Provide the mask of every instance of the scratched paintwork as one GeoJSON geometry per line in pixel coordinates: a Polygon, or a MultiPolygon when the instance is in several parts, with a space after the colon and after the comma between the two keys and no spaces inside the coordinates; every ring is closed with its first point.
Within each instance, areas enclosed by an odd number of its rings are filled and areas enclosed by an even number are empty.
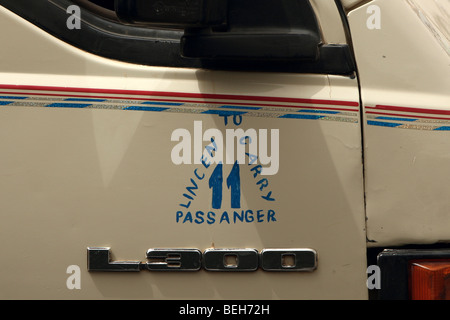
{"type": "Polygon", "coordinates": [[[450,1],[446,0],[407,0],[408,3],[423,23],[429,30],[433,36],[439,43],[450,57],[450,1]]]}

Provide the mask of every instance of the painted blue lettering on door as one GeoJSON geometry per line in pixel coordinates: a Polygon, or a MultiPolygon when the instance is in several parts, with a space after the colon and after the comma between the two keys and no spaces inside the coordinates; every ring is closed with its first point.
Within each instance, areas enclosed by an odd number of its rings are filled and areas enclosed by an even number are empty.
{"type": "Polygon", "coordinates": [[[241,208],[240,201],[241,196],[240,175],[239,165],[237,161],[236,161],[227,179],[227,186],[231,191],[231,207],[234,208],[241,208]]]}
{"type": "MultiPolygon", "coordinates": [[[[209,182],[209,188],[212,189],[212,208],[216,209],[220,209],[222,205],[223,189],[223,164],[218,164],[211,175],[209,182]]],[[[227,186],[231,193],[231,207],[236,209],[241,208],[241,202],[240,204],[241,194],[241,187],[240,174],[239,163],[236,161],[227,179],[227,186]]]]}
{"type": "Polygon", "coordinates": [[[219,209],[221,208],[222,200],[223,178],[223,166],[222,164],[218,164],[211,175],[210,179],[209,180],[209,188],[212,189],[212,207],[215,209],[219,209]]]}

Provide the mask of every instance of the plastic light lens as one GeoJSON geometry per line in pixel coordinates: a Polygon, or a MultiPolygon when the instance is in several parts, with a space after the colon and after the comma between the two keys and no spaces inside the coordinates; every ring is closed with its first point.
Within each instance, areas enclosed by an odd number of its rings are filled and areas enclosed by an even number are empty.
{"type": "Polygon", "coordinates": [[[450,260],[430,260],[428,261],[413,261],[410,265],[410,298],[413,300],[450,300],[450,260]]]}

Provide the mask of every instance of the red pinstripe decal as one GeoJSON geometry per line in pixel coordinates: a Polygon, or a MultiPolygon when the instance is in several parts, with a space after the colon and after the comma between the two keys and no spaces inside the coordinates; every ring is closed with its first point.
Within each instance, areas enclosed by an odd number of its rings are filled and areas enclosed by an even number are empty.
{"type": "Polygon", "coordinates": [[[450,115],[450,110],[440,110],[434,109],[416,108],[404,107],[392,106],[378,105],[375,107],[366,107],[366,109],[378,110],[393,111],[406,112],[424,114],[449,115],[450,115]]]}
{"type": "Polygon", "coordinates": [[[450,120],[450,118],[437,117],[433,117],[418,115],[410,115],[404,114],[392,113],[378,112],[366,111],[366,114],[371,114],[389,116],[396,116],[412,118],[428,119],[439,120],[450,120]]]}
{"type": "MultiPolygon", "coordinates": [[[[0,89],[13,90],[47,91],[60,92],[106,94],[128,95],[147,96],[172,97],[181,98],[208,99],[237,100],[287,103],[312,104],[341,106],[354,107],[360,107],[358,102],[331,100],[309,99],[278,97],[268,97],[254,96],[236,95],[214,94],[190,93],[167,92],[151,91],[124,90],[110,89],[77,88],[69,87],[29,86],[31,85],[0,85],[0,89]]],[[[356,111],[354,110],[345,110],[348,111],[356,111]]],[[[44,94],[48,96],[52,94],[44,94]]]]}
{"type": "MultiPolygon", "coordinates": [[[[166,99],[146,98],[124,97],[119,97],[91,95],[88,96],[84,95],[58,94],[42,93],[18,92],[4,91],[0,91],[0,94],[20,95],[24,95],[28,96],[32,95],[43,96],[68,97],[81,98],[96,98],[124,100],[154,101],[163,102],[179,102],[188,103],[211,104],[224,104],[222,105],[230,104],[230,102],[216,101],[212,101],[186,100],[166,99]]],[[[272,107],[294,108],[301,109],[328,110],[353,112],[357,112],[360,110],[352,109],[326,107],[302,106],[285,105],[275,104],[249,103],[245,103],[239,102],[234,105],[241,106],[249,106],[272,107]]]]}

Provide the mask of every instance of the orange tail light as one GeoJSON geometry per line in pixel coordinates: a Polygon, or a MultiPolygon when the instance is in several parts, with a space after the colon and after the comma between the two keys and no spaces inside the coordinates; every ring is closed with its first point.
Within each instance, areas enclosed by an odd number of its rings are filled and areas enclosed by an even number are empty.
{"type": "Polygon", "coordinates": [[[419,260],[410,263],[410,276],[409,280],[410,284],[410,298],[413,300],[450,300],[450,260],[432,260],[424,261],[419,260]]]}

